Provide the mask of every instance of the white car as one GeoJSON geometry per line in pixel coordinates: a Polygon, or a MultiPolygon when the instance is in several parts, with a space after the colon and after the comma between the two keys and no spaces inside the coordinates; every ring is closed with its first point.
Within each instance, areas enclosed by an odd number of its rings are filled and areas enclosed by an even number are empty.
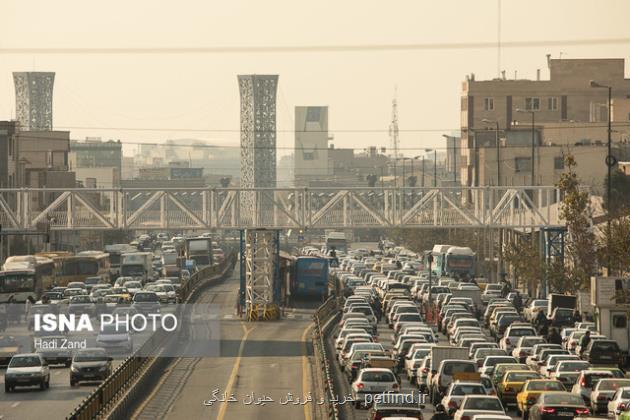
{"type": "Polygon", "coordinates": [[[467,395],[488,395],[488,391],[480,382],[467,382],[457,381],[452,383],[451,383],[441,402],[442,404],[449,413],[455,412],[459,407],[462,402],[467,395]]]}
{"type": "Polygon", "coordinates": [[[466,396],[462,402],[459,409],[455,413],[453,419],[456,420],[462,420],[469,419],[478,414],[489,414],[506,415],[505,410],[499,398],[495,396],[490,396],[473,395],[469,396],[466,396]]]}
{"type": "Polygon", "coordinates": [[[599,381],[592,390],[590,399],[591,401],[591,409],[593,414],[596,415],[604,413],[608,414],[608,403],[614,396],[618,388],[630,387],[630,379],[618,378],[606,378],[599,381]]]}
{"type": "Polygon", "coordinates": [[[103,325],[96,339],[97,346],[103,348],[109,352],[119,352],[130,353],[133,349],[133,341],[129,331],[124,324],[108,324],[103,325]]]}
{"type": "Polygon", "coordinates": [[[616,420],[618,420],[621,413],[629,407],[630,399],[630,386],[625,386],[617,389],[615,393],[612,397],[608,403],[607,408],[607,414],[608,418],[613,418],[616,420]]]}
{"type": "Polygon", "coordinates": [[[49,388],[50,376],[49,368],[47,363],[41,355],[37,353],[26,353],[24,354],[17,354],[12,357],[5,372],[5,392],[8,393],[12,392],[16,386],[29,386],[38,385],[43,390],[49,388]]]}
{"type": "Polygon", "coordinates": [[[499,343],[499,347],[505,350],[508,354],[512,352],[516,345],[518,341],[521,337],[532,336],[536,336],[537,334],[534,328],[531,326],[519,324],[514,325],[510,325],[506,330],[504,334],[499,343]]]}
{"type": "Polygon", "coordinates": [[[391,370],[383,368],[367,368],[361,370],[358,374],[356,380],[351,384],[352,394],[356,409],[365,406],[366,395],[370,394],[372,395],[390,392],[399,392],[400,386],[395,376],[391,370]]]}

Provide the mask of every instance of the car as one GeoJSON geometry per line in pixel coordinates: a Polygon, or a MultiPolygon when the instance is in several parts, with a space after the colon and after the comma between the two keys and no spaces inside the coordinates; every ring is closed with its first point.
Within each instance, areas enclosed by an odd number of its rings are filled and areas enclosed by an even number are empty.
{"type": "Polygon", "coordinates": [[[17,339],[13,336],[5,335],[0,335],[0,365],[4,366],[8,365],[10,361],[13,356],[19,353],[21,346],[17,339]]]}
{"type": "Polygon", "coordinates": [[[160,300],[158,296],[155,292],[147,291],[139,291],[134,294],[133,299],[133,307],[140,313],[147,314],[151,314],[160,313],[160,300]]]}
{"type": "Polygon", "coordinates": [[[66,346],[67,341],[67,337],[60,335],[56,335],[54,336],[50,335],[48,336],[42,336],[34,339],[34,350],[42,356],[49,365],[56,364],[62,364],[69,368],[72,358],[72,350],[66,346]]]}
{"type": "Polygon", "coordinates": [[[588,369],[590,367],[590,363],[582,360],[565,360],[563,361],[559,361],[556,365],[555,370],[550,373],[549,377],[560,381],[567,387],[572,387],[575,383],[581,371],[588,369]]]}
{"type": "Polygon", "coordinates": [[[581,361],[578,356],[574,355],[564,354],[556,354],[558,355],[551,354],[546,359],[541,362],[542,364],[540,367],[539,372],[544,376],[550,377],[551,373],[555,371],[557,364],[562,361],[581,361]]]}
{"type": "Polygon", "coordinates": [[[121,285],[121,286],[126,288],[128,293],[131,295],[133,295],[137,292],[142,290],[142,284],[140,281],[136,281],[131,279],[130,277],[131,280],[123,282],[125,283],[121,285]]]}
{"type": "Polygon", "coordinates": [[[533,299],[530,303],[523,311],[524,316],[528,321],[533,322],[537,315],[538,311],[542,311],[546,314],[548,306],[548,300],[544,299],[533,299]]]}
{"type": "Polygon", "coordinates": [[[515,345],[511,355],[516,358],[522,363],[525,363],[528,356],[530,356],[534,345],[538,344],[545,343],[545,339],[540,336],[524,336],[520,337],[515,345]]]}
{"type": "Polygon", "coordinates": [[[360,371],[357,376],[357,379],[351,384],[352,396],[356,409],[366,405],[366,395],[372,395],[390,392],[397,392],[400,388],[397,378],[391,370],[383,368],[367,368],[360,371]]]}
{"type": "Polygon", "coordinates": [[[611,400],[618,388],[625,387],[630,387],[630,379],[609,378],[609,379],[600,379],[593,388],[590,398],[590,404],[592,413],[596,415],[604,413],[608,414],[608,402],[611,400]]]}
{"type": "Polygon", "coordinates": [[[492,376],[496,365],[503,363],[518,363],[518,360],[511,356],[503,355],[490,355],[485,357],[483,361],[482,366],[478,369],[482,375],[492,376]]]}
{"type": "Polygon", "coordinates": [[[96,308],[94,303],[91,297],[87,295],[75,295],[70,297],[67,309],[68,314],[73,314],[77,315],[86,314],[91,317],[96,316],[96,308]]]}
{"type": "Polygon", "coordinates": [[[130,353],[133,349],[133,341],[129,331],[124,324],[107,324],[102,326],[96,339],[97,345],[109,352],[117,352],[130,353]]]}
{"type": "Polygon", "coordinates": [[[567,390],[560,381],[548,379],[530,379],[525,382],[516,397],[516,402],[517,414],[526,417],[528,411],[531,406],[536,403],[539,395],[544,392],[555,391],[565,392],[567,390]]]}
{"type": "Polygon", "coordinates": [[[505,372],[511,370],[529,370],[528,366],[518,363],[500,363],[495,365],[493,374],[489,376],[495,388],[505,372]]]}
{"type": "Polygon", "coordinates": [[[416,384],[420,392],[426,393],[428,390],[428,375],[430,370],[431,362],[431,357],[427,356],[422,362],[416,371],[416,384]]]}
{"type": "Polygon", "coordinates": [[[497,395],[501,400],[504,406],[508,406],[510,404],[516,404],[517,395],[526,381],[534,379],[542,379],[542,377],[539,373],[527,370],[507,370],[498,382],[496,387],[497,395]]]}
{"type": "Polygon", "coordinates": [[[108,356],[104,348],[87,348],[83,349],[79,349],[74,356],[70,368],[70,386],[73,387],[83,381],[97,381],[104,380],[111,375],[112,369],[112,357],[108,356]]]}
{"type": "Polygon", "coordinates": [[[618,387],[615,393],[609,401],[607,405],[607,417],[613,419],[618,420],[619,416],[626,410],[630,408],[630,386],[618,387]]]}
{"type": "Polygon", "coordinates": [[[85,283],[83,282],[70,282],[67,284],[67,288],[71,289],[72,288],[76,288],[87,289],[87,287],[85,283]]]}
{"type": "Polygon", "coordinates": [[[13,356],[5,372],[5,392],[10,393],[18,386],[29,386],[38,385],[43,390],[49,388],[50,378],[50,372],[48,364],[40,354],[36,353],[24,353],[13,356]]]}
{"type": "Polygon", "coordinates": [[[506,328],[503,338],[500,341],[499,346],[503,349],[509,354],[512,352],[520,338],[523,337],[530,336],[535,337],[537,334],[534,328],[530,325],[516,324],[515,323],[506,328]]]}
{"type": "Polygon", "coordinates": [[[87,290],[88,289],[82,288],[73,288],[67,287],[63,292],[64,299],[65,298],[69,298],[73,296],[82,295],[88,295],[87,290]]]}
{"type": "Polygon", "coordinates": [[[448,412],[452,414],[458,409],[465,396],[470,395],[488,395],[488,391],[480,382],[470,382],[456,381],[451,383],[441,402],[448,412]]]}
{"type": "Polygon", "coordinates": [[[530,407],[525,417],[531,420],[548,420],[562,418],[570,418],[590,415],[590,410],[586,406],[580,396],[573,393],[553,391],[551,392],[544,392],[540,394],[535,404],[530,407]]]}
{"type": "Polygon", "coordinates": [[[592,390],[599,380],[607,378],[613,378],[614,376],[612,372],[608,370],[583,370],[579,375],[575,383],[572,388],[571,392],[581,396],[586,404],[590,405],[590,399],[592,390]]]}
{"type": "Polygon", "coordinates": [[[464,398],[458,410],[454,413],[453,420],[470,420],[475,414],[491,414],[506,415],[505,410],[499,399],[495,396],[485,395],[486,396],[476,395],[471,395],[464,398]]]}
{"type": "Polygon", "coordinates": [[[582,358],[593,365],[620,366],[622,362],[622,356],[621,351],[616,341],[612,340],[593,340],[588,345],[586,349],[582,354],[582,358]]]}
{"type": "Polygon", "coordinates": [[[512,417],[506,415],[494,414],[477,414],[472,417],[472,420],[512,420],[512,417]]]}
{"type": "MultiPolygon", "coordinates": [[[[374,403],[368,412],[367,419],[372,420],[422,420],[423,418],[422,411],[424,407],[423,404],[400,402],[383,402],[379,401],[374,403]]],[[[392,397],[395,397],[403,394],[392,394],[392,397]]]]}
{"type": "Polygon", "coordinates": [[[451,382],[458,379],[474,379],[480,376],[477,370],[477,366],[475,362],[470,360],[445,359],[441,361],[435,374],[431,375],[430,394],[431,400],[434,404],[439,402],[443,397],[451,382]]]}

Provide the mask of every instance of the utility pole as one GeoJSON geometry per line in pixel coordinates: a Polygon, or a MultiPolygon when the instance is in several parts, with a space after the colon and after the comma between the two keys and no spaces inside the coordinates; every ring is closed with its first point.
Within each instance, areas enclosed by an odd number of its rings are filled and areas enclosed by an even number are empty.
{"type": "Polygon", "coordinates": [[[590,83],[590,88],[606,88],[608,91],[607,111],[608,116],[607,127],[607,156],[605,160],[607,167],[607,188],[606,197],[607,207],[607,248],[608,246],[607,264],[608,276],[610,276],[612,272],[610,250],[611,246],[610,242],[611,236],[611,220],[612,176],[612,169],[617,163],[617,159],[612,154],[612,86],[603,85],[595,81],[591,80],[590,83]]]}
{"type": "Polygon", "coordinates": [[[422,176],[421,178],[422,182],[421,182],[423,189],[425,186],[425,158],[423,154],[422,159],[422,176]]]}
{"type": "Polygon", "coordinates": [[[437,187],[437,149],[435,149],[434,152],[434,177],[433,186],[436,187],[437,187]]]}

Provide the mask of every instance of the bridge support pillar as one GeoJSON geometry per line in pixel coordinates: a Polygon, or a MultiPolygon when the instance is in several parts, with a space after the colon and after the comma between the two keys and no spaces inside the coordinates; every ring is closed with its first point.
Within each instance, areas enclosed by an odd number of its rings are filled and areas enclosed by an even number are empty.
{"type": "Polygon", "coordinates": [[[243,262],[242,267],[244,271],[244,280],[241,284],[244,289],[244,308],[247,319],[251,321],[276,319],[280,316],[279,305],[279,292],[278,288],[279,280],[279,231],[274,230],[254,229],[244,231],[241,246],[243,262]]]}

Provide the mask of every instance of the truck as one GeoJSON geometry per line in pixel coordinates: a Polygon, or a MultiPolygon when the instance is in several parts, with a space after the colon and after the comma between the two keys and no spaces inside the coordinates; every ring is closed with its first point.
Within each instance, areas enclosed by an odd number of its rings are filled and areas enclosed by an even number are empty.
{"type": "Polygon", "coordinates": [[[213,265],[212,239],[207,237],[197,237],[195,238],[189,238],[185,239],[184,254],[187,260],[194,260],[197,267],[201,268],[205,266],[213,265]]]}
{"type": "Polygon", "coordinates": [[[113,244],[105,246],[105,252],[109,254],[110,268],[110,278],[115,279],[120,276],[121,256],[124,253],[132,253],[137,251],[137,248],[129,244],[113,244]]]}
{"type": "Polygon", "coordinates": [[[552,293],[548,295],[548,315],[552,315],[554,308],[564,308],[573,309],[573,310],[577,308],[577,298],[575,295],[571,295],[557,294],[552,293]]]}
{"type": "Polygon", "coordinates": [[[345,232],[331,231],[326,234],[325,241],[325,245],[326,253],[330,252],[334,246],[337,253],[347,254],[348,250],[348,245],[345,232]]]}
{"type": "Polygon", "coordinates": [[[162,253],[161,261],[162,263],[162,275],[165,277],[179,277],[181,270],[177,263],[177,254],[173,252],[162,253]]]}
{"type": "Polygon", "coordinates": [[[630,301],[627,300],[630,282],[627,278],[615,277],[591,277],[591,302],[595,307],[594,317],[599,334],[605,335],[609,339],[616,341],[627,362],[630,356],[630,301]]]}
{"type": "Polygon", "coordinates": [[[461,360],[469,360],[468,352],[469,353],[468,349],[462,347],[440,346],[432,346],[431,349],[431,362],[430,371],[432,372],[437,370],[440,364],[444,360],[450,359],[461,360]]]}
{"type": "Polygon", "coordinates": [[[153,279],[153,263],[152,265],[153,255],[151,252],[133,252],[131,253],[123,253],[121,257],[120,276],[131,277],[136,281],[140,281],[144,284],[153,279]]]}
{"type": "Polygon", "coordinates": [[[481,300],[481,289],[475,289],[477,290],[472,289],[463,289],[465,290],[453,289],[451,290],[453,298],[458,297],[471,298],[477,310],[483,310],[483,303],[481,300]]]}

